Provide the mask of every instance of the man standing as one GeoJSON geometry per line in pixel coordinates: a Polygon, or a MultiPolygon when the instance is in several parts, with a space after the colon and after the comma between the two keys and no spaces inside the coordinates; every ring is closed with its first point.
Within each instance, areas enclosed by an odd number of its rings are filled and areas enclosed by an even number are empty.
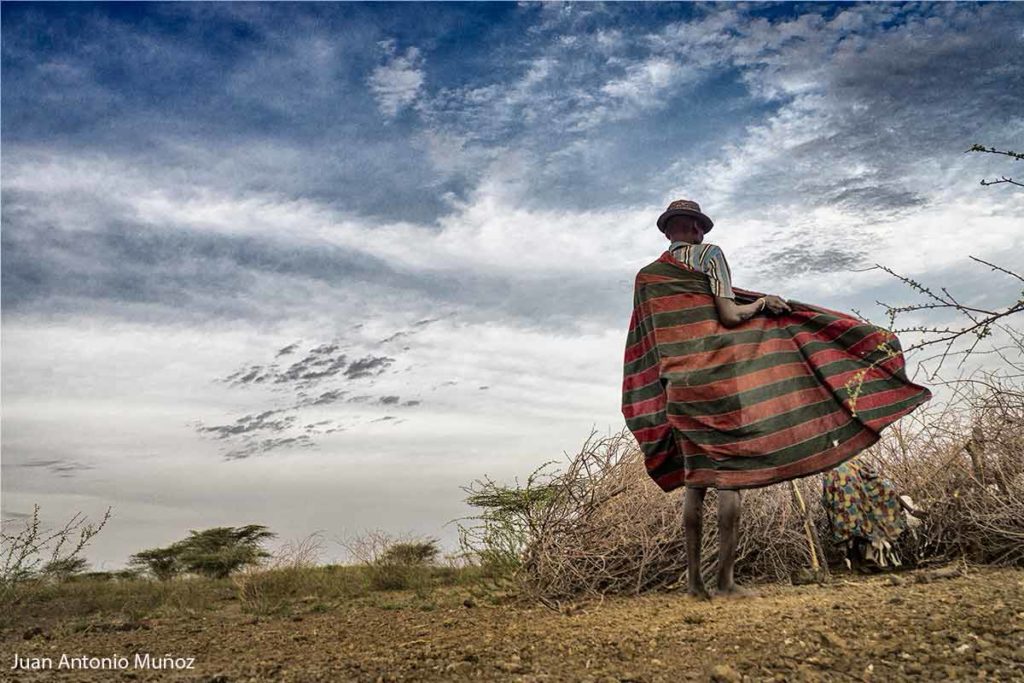
{"type": "Polygon", "coordinates": [[[636,274],[634,308],[625,350],[622,412],[643,453],[648,473],[665,493],[685,485],[684,511],[689,595],[710,600],[699,570],[703,503],[707,487],[717,488],[719,536],[718,595],[726,596],[752,595],[733,581],[741,491],[814,474],[837,466],[878,440],[878,431],[930,398],[928,390],[908,382],[898,342],[892,333],[845,314],[733,287],[729,267],[721,248],[702,241],[714,224],[692,200],[676,200],[661,215],[656,224],[671,243],[668,251],[636,274]]]}

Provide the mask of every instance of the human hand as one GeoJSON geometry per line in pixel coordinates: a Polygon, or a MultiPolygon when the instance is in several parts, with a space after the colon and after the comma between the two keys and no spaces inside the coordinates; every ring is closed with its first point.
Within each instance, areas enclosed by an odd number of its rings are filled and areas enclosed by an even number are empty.
{"type": "Polygon", "coordinates": [[[768,295],[763,298],[765,302],[763,308],[775,314],[787,313],[791,311],[791,308],[786,301],[779,297],[774,295],[768,295]]]}

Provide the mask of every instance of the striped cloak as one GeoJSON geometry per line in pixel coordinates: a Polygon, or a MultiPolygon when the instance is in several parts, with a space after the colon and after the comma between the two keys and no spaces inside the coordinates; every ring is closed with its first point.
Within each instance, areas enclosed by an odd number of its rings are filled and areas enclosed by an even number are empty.
{"type": "MultiPolygon", "coordinates": [[[[843,313],[789,300],[792,312],[781,315],[760,314],[730,329],[720,323],[707,276],[683,265],[666,251],[658,260],[641,269],[635,280],[634,307],[625,349],[622,412],[643,453],[648,473],[665,493],[683,485],[727,489],[756,488],[817,473],[843,463],[877,441],[881,430],[931,398],[931,391],[908,381],[902,351],[894,334],[843,313]]],[[[737,303],[750,303],[764,294],[734,287],[737,303]]]]}

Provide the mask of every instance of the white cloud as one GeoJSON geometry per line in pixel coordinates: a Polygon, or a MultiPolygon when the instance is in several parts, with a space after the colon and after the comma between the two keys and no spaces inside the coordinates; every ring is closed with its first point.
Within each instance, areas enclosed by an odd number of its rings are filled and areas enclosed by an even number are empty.
{"type": "Polygon", "coordinates": [[[644,107],[658,105],[657,98],[662,92],[692,76],[682,65],[662,57],[655,57],[638,64],[630,65],[624,77],[605,83],[600,90],[611,97],[627,101],[644,107]]]}
{"type": "Polygon", "coordinates": [[[418,48],[410,46],[403,55],[397,54],[394,40],[380,42],[388,58],[385,63],[376,67],[368,79],[368,83],[377,101],[379,109],[387,118],[392,119],[404,108],[412,104],[418,96],[424,83],[425,75],[423,68],[423,59],[418,48]]]}
{"type": "Polygon", "coordinates": [[[282,248],[295,244],[332,246],[381,259],[400,267],[433,272],[465,272],[525,277],[609,269],[609,254],[627,255],[638,250],[630,234],[650,218],[644,208],[576,213],[562,210],[536,211],[518,206],[517,179],[532,173],[528,161],[512,153],[495,160],[467,201],[454,203],[455,209],[435,225],[395,221],[373,222],[316,201],[263,192],[234,193],[175,182],[158,171],[147,174],[143,169],[108,158],[64,158],[42,154],[34,162],[9,166],[4,180],[9,188],[47,198],[29,209],[38,223],[58,223],[65,229],[101,231],[112,221],[128,221],[154,233],[181,228],[238,238],[258,238],[275,242],[282,248]],[[593,240],[594,231],[601,232],[601,240],[593,240]],[[77,210],[100,202],[85,212],[77,210]]]}

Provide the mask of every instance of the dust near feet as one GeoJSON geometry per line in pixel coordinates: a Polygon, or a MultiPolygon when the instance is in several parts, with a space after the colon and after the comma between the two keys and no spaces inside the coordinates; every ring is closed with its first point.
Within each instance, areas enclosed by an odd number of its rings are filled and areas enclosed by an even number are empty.
{"type": "Polygon", "coordinates": [[[689,586],[687,593],[690,598],[701,601],[710,601],[712,598],[705,586],[702,585],[698,586],[689,586]]]}
{"type": "Polygon", "coordinates": [[[731,599],[754,598],[763,597],[760,591],[735,584],[725,588],[718,588],[715,593],[715,597],[726,599],[731,599]]]}

